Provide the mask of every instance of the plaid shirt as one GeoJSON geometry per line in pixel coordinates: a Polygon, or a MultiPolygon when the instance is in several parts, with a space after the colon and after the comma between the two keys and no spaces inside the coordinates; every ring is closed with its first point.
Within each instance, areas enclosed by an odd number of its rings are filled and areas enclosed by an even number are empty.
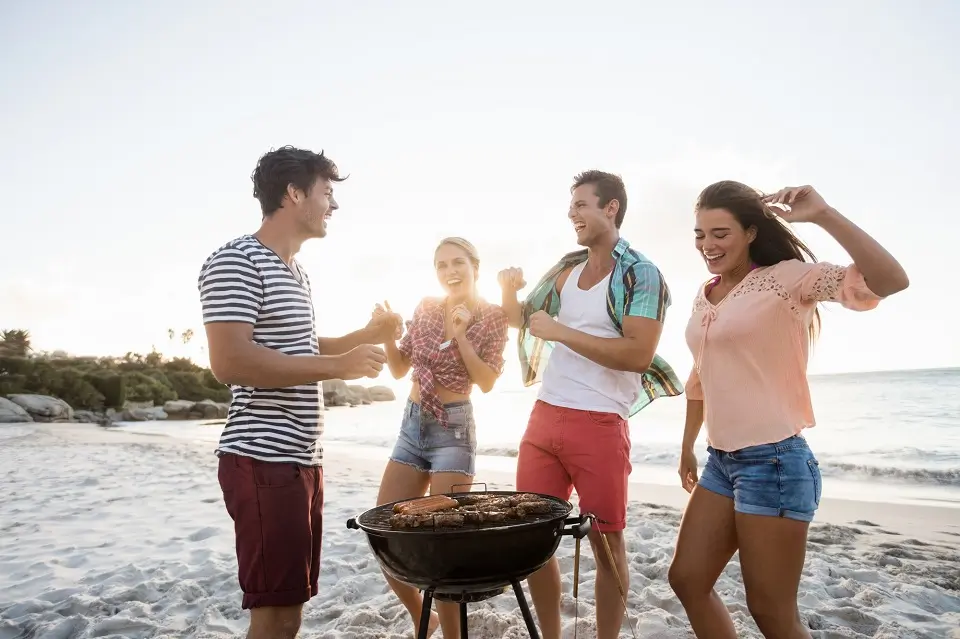
{"type": "MultiPolygon", "coordinates": [[[[622,316],[644,317],[663,322],[671,301],[668,287],[658,268],[644,256],[632,248],[625,239],[620,238],[612,252],[615,262],[607,293],[607,311],[616,329],[622,334],[622,316]]],[[[541,381],[553,344],[530,335],[528,329],[529,317],[541,309],[556,318],[560,308],[560,296],[556,286],[559,275],[588,258],[586,249],[567,254],[544,276],[522,304],[523,317],[518,344],[523,383],[530,386],[541,381]]],[[[631,408],[629,415],[634,415],[658,397],[677,396],[683,393],[683,385],[668,363],[656,354],[652,363],[642,377],[643,392],[631,408]]]]}
{"type": "MultiPolygon", "coordinates": [[[[421,409],[433,415],[446,428],[448,424],[446,411],[437,394],[437,384],[459,394],[469,394],[473,384],[459,351],[456,338],[452,339],[447,347],[441,348],[445,342],[445,300],[426,298],[416,307],[412,320],[407,323],[407,331],[398,345],[398,350],[410,360],[415,381],[419,384],[421,409]]],[[[508,338],[507,333],[508,323],[506,314],[500,307],[480,300],[479,307],[465,333],[465,337],[482,360],[498,373],[502,373],[504,362],[503,352],[508,338]]]]}

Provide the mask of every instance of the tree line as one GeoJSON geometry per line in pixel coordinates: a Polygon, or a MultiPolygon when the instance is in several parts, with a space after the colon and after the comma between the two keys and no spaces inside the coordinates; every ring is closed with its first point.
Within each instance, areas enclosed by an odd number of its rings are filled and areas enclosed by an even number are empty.
{"type": "MultiPolygon", "coordinates": [[[[0,330],[0,396],[23,393],[49,395],[63,400],[75,409],[99,411],[109,408],[121,409],[127,401],[146,402],[161,405],[166,401],[179,399],[193,401],[208,399],[218,402],[230,402],[231,391],[216,379],[209,369],[198,366],[186,357],[166,358],[155,349],[147,354],[129,352],[122,357],[78,357],[60,353],[36,353],[32,350],[29,331],[21,329],[0,330]]],[[[185,345],[193,334],[189,329],[178,335],[185,345]]],[[[175,334],[172,330],[168,332],[172,340],[175,334]]]]}

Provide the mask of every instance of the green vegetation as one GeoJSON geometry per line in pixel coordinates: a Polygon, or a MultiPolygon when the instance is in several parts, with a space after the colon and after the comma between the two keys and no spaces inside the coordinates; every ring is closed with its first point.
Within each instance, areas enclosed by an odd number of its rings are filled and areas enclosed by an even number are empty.
{"type": "MultiPolygon", "coordinates": [[[[210,370],[198,366],[186,358],[167,359],[155,351],[145,355],[130,352],[121,358],[73,357],[61,354],[41,355],[31,353],[29,332],[22,330],[0,331],[0,396],[22,393],[50,395],[63,400],[75,409],[99,411],[108,408],[122,408],[126,401],[149,402],[160,405],[167,401],[178,399],[197,401],[208,399],[218,402],[230,402],[230,390],[215,379],[210,370]]],[[[184,344],[193,336],[183,335],[184,344]]]]}

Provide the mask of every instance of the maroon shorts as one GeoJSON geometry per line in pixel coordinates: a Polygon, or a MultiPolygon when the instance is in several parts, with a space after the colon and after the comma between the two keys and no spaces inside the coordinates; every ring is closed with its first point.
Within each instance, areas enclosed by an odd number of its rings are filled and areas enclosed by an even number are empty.
{"type": "Polygon", "coordinates": [[[568,500],[574,488],[578,492],[580,512],[593,514],[597,519],[596,528],[603,532],[621,531],[625,528],[629,477],[632,470],[630,455],[631,446],[628,422],[616,413],[580,410],[556,406],[537,400],[534,406],[519,448],[516,481],[517,491],[537,492],[568,500]]]}
{"type": "Polygon", "coordinates": [[[296,606],[304,603],[317,594],[322,532],[323,468],[287,463],[266,462],[231,454],[223,454],[219,460],[218,478],[222,489],[226,508],[235,525],[239,583],[243,593],[242,608],[296,606]]]}

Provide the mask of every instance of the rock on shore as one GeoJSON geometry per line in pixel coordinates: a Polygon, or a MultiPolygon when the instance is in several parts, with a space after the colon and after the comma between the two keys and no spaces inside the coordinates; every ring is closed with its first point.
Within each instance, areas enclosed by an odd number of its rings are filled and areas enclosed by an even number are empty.
{"type": "Polygon", "coordinates": [[[335,379],[322,382],[324,402],[325,406],[350,406],[365,405],[380,401],[392,401],[396,399],[396,394],[387,386],[375,386],[368,388],[360,385],[348,384],[342,380],[335,379]]]}
{"type": "MultiPolygon", "coordinates": [[[[215,402],[209,399],[196,402],[185,400],[166,401],[162,406],[155,406],[151,403],[127,402],[121,410],[109,409],[103,413],[85,410],[75,410],[61,399],[51,396],[32,394],[15,394],[0,398],[0,423],[53,422],[68,422],[97,423],[104,425],[120,421],[201,420],[225,420],[230,404],[215,402]]],[[[360,385],[348,384],[341,380],[329,380],[322,383],[325,406],[356,406],[381,401],[392,401],[397,398],[391,388],[384,386],[375,386],[368,388],[360,385]]]]}

